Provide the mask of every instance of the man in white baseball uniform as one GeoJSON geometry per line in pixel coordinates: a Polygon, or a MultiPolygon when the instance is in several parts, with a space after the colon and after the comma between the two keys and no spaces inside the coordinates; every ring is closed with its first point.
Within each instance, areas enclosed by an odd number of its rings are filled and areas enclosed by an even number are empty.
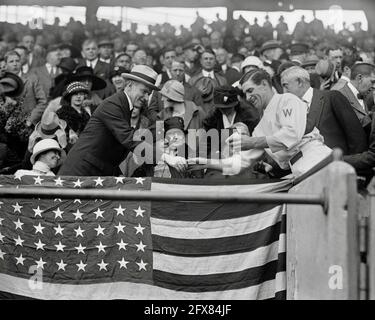
{"type": "Polygon", "coordinates": [[[307,171],[331,154],[332,150],[325,145],[322,137],[317,128],[315,128],[310,132],[306,133],[307,109],[307,105],[297,97],[289,93],[281,94],[276,94],[272,89],[271,79],[267,72],[263,70],[252,70],[243,76],[241,80],[241,86],[247,100],[251,102],[259,111],[261,115],[261,120],[255,128],[251,137],[246,135],[233,135],[226,140],[233,148],[242,150],[252,150],[252,152],[243,154],[251,161],[255,161],[265,152],[279,165],[281,169],[290,169],[295,177],[307,171]]]}

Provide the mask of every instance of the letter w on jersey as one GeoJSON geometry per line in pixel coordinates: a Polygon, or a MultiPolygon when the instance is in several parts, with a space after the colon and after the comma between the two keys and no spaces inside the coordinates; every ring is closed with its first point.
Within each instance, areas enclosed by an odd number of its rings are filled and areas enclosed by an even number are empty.
{"type": "Polygon", "coordinates": [[[292,114],[292,109],[284,109],[282,110],[285,117],[290,117],[292,114]]]}

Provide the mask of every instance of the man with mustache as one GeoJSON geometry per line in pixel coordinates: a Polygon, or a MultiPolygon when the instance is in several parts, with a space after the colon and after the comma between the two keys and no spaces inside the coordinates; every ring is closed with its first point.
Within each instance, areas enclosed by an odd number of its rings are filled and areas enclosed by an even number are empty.
{"type": "Polygon", "coordinates": [[[66,160],[57,174],[62,175],[89,176],[112,176],[120,174],[119,165],[126,157],[129,152],[134,150],[140,142],[133,140],[134,129],[131,125],[131,115],[133,108],[139,108],[146,104],[150,95],[152,90],[160,90],[155,85],[157,74],[154,70],[147,66],[141,65],[133,67],[130,73],[121,74],[126,80],[125,88],[122,92],[118,92],[105,100],[100,104],[91,117],[84,130],[80,135],[78,140],[70,151],[66,160]]]}

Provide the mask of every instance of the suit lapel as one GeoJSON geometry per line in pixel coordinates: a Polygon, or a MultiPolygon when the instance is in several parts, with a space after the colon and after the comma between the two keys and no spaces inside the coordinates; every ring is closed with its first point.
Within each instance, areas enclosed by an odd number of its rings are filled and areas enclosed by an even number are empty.
{"type": "Polygon", "coordinates": [[[367,115],[367,113],[360,104],[355,96],[347,84],[343,87],[343,91],[345,91],[345,95],[353,108],[357,111],[365,115],[367,115]]]}
{"type": "Polygon", "coordinates": [[[306,129],[305,133],[308,133],[312,131],[314,127],[318,127],[320,122],[321,115],[324,107],[324,97],[318,90],[314,89],[313,90],[313,96],[309,111],[307,118],[306,129]]]}

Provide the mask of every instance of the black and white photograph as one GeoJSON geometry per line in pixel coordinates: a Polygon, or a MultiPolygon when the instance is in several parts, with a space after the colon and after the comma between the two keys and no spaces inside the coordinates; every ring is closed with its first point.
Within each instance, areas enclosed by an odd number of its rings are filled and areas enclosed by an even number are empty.
{"type": "Polygon", "coordinates": [[[0,0],[0,300],[141,300],[144,304],[135,306],[138,318],[240,318],[238,301],[272,300],[375,300],[375,40],[375,0],[0,0]]]}

